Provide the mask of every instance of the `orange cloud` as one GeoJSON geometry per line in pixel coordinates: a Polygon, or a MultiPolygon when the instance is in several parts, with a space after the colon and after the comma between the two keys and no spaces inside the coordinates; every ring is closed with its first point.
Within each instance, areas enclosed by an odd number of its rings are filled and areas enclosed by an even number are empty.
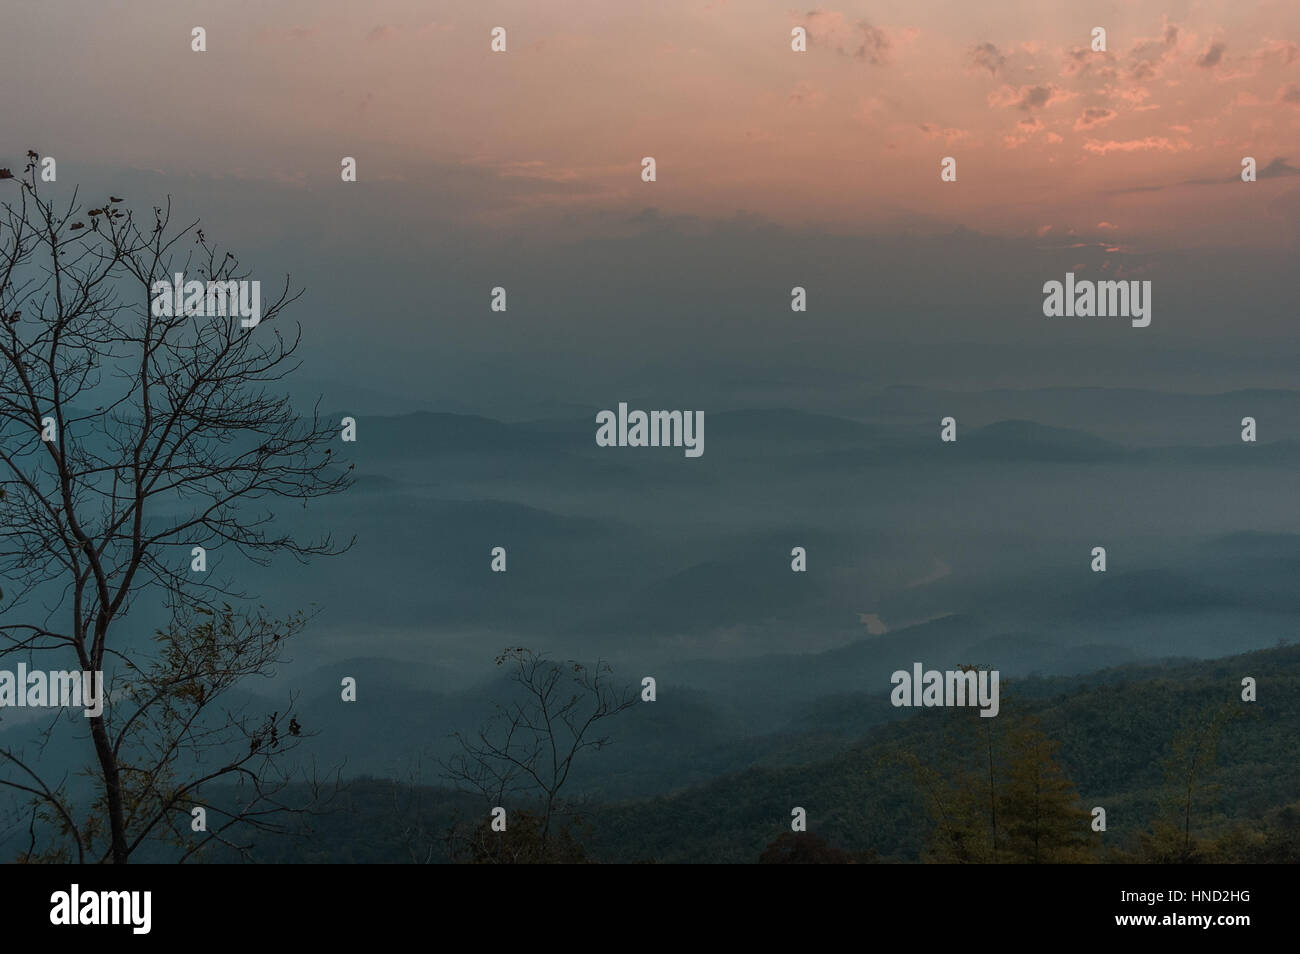
{"type": "Polygon", "coordinates": [[[895,41],[885,29],[873,25],[863,18],[851,23],[842,13],[817,9],[806,14],[805,25],[809,39],[815,45],[823,46],[840,54],[864,60],[874,65],[884,65],[890,63],[895,41]]]}
{"type": "Polygon", "coordinates": [[[1113,110],[1102,107],[1089,107],[1084,109],[1080,116],[1076,120],[1073,127],[1075,131],[1093,128],[1106,124],[1115,118],[1118,114],[1113,110]]]}
{"type": "Polygon", "coordinates": [[[1111,152],[1121,152],[1158,151],[1177,152],[1192,149],[1191,144],[1184,140],[1172,141],[1166,137],[1149,136],[1142,139],[1120,141],[1116,140],[1089,140],[1082,145],[1084,149],[1095,154],[1104,155],[1111,152]]]}
{"type": "Polygon", "coordinates": [[[1166,19],[1160,36],[1138,40],[1129,52],[1128,74],[1132,79],[1139,80],[1151,79],[1160,75],[1165,65],[1173,59],[1178,51],[1179,27],[1166,19]]]}
{"type": "Polygon", "coordinates": [[[1063,90],[1051,84],[1044,85],[1028,85],[1017,87],[1005,85],[988,96],[989,106],[1012,108],[1027,112],[1048,107],[1054,104],[1073,98],[1077,94],[1063,90]]]}
{"type": "Polygon", "coordinates": [[[929,140],[943,138],[948,145],[969,137],[969,131],[957,128],[940,128],[928,123],[923,123],[919,127],[929,140]]]}
{"type": "Polygon", "coordinates": [[[1213,69],[1221,64],[1224,52],[1227,44],[1222,41],[1215,41],[1197,58],[1196,65],[1202,68],[1213,69]]]}
{"type": "Polygon", "coordinates": [[[992,42],[985,42],[977,45],[969,51],[968,56],[971,71],[987,70],[991,75],[995,75],[1006,63],[1006,57],[992,42]]]}

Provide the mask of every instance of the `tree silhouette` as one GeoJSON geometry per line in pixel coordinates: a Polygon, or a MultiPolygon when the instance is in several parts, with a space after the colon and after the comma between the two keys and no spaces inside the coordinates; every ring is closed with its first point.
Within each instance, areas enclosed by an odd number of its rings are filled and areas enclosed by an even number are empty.
{"type": "MultiPolygon", "coordinates": [[[[531,860],[548,861],[563,860],[572,853],[572,836],[564,829],[556,840],[557,822],[574,811],[561,797],[579,754],[588,749],[598,751],[612,742],[603,731],[605,721],[637,703],[633,692],[611,684],[612,669],[601,661],[591,667],[574,661],[558,662],[522,646],[505,650],[496,660],[497,666],[509,666],[514,699],[498,705],[494,716],[472,736],[456,733],[461,751],[444,764],[445,775],[461,788],[480,794],[489,808],[520,804],[528,811],[537,842],[535,849],[518,854],[531,860]]],[[[480,838],[504,833],[488,831],[476,823],[466,849],[463,835],[454,827],[448,838],[453,857],[481,857],[480,838]]]]}
{"type": "Polygon", "coordinates": [[[565,825],[548,833],[546,819],[530,810],[512,812],[504,832],[492,831],[490,818],[484,816],[466,835],[456,831],[449,839],[449,853],[453,860],[473,864],[580,864],[589,862],[585,850],[575,837],[572,825],[565,825]]]}
{"type": "Polygon", "coordinates": [[[16,746],[0,750],[0,784],[31,799],[31,840],[23,858],[127,861],[144,843],[167,836],[185,858],[212,840],[226,841],[244,826],[273,827],[283,780],[277,768],[303,735],[290,701],[275,713],[254,715],[227,702],[233,685],[268,671],[305,618],[276,619],[248,605],[248,594],[232,580],[190,572],[191,547],[215,548],[263,566],[278,552],[301,558],[341,551],[329,537],[305,543],[281,528],[268,504],[280,499],[305,500],[343,490],[351,478],[329,462],[332,427],[296,413],[278,384],[296,368],[300,329],[281,335],[281,313],[299,296],[285,289],[262,307],[260,324],[246,329],[237,318],[154,314],[153,283],[179,273],[206,283],[246,280],[236,257],[213,247],[197,224],[172,228],[170,199],[141,224],[115,195],[84,214],[76,193],[59,209],[39,191],[36,152],[29,152],[25,174],[0,184],[0,224],[0,580],[0,656],[50,660],[58,669],[105,673],[112,690],[103,713],[89,719],[57,709],[35,755],[16,746]],[[55,735],[88,739],[95,796],[89,802],[62,777],[43,777],[39,756],[55,735]],[[236,803],[206,806],[213,823],[196,838],[189,821],[202,786],[218,780],[241,783],[236,803]],[[166,613],[153,641],[141,640],[127,614],[134,607],[166,613]]]}

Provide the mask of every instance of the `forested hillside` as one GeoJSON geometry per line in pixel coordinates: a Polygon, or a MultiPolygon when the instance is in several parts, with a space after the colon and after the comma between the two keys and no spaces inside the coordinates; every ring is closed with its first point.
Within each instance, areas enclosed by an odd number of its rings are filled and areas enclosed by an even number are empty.
{"type": "MultiPolygon", "coordinates": [[[[1217,660],[1119,667],[1080,677],[1028,678],[1004,683],[1000,716],[981,720],[975,710],[927,709],[870,729],[852,748],[799,764],[789,758],[799,741],[786,733],[767,742],[782,758],[658,797],[586,804],[563,832],[564,859],[604,862],[773,861],[1137,862],[1180,861],[1300,862],[1300,758],[1277,759],[1276,752],[1300,753],[1300,647],[1285,646],[1217,660]],[[791,833],[792,810],[806,810],[807,833],[791,833]],[[1242,701],[1242,679],[1257,680],[1257,701],[1242,701]],[[1095,831],[1097,808],[1105,811],[1105,831],[1095,831]]],[[[453,823],[483,829],[489,805],[446,789],[366,778],[349,782],[298,823],[296,833],[261,838],[253,855],[261,861],[385,861],[499,860],[495,848],[466,850],[464,837],[448,840],[453,823]]],[[[510,807],[512,826],[495,841],[526,857],[538,826],[522,805],[510,807]]],[[[879,695],[837,698],[836,705],[880,706],[879,695]]]]}

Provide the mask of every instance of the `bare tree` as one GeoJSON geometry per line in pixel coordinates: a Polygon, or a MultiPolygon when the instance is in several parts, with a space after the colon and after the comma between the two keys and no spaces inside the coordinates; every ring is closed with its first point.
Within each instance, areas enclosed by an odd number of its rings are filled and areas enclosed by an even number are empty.
{"type": "Polygon", "coordinates": [[[115,195],[84,213],[76,194],[59,206],[41,194],[34,151],[21,177],[0,168],[0,213],[0,579],[0,657],[56,658],[65,670],[106,673],[110,701],[95,718],[58,709],[34,755],[16,746],[0,749],[0,784],[32,800],[31,842],[25,858],[125,862],[150,839],[173,839],[183,859],[205,844],[253,829],[274,829],[285,779],[275,769],[303,736],[289,699],[282,711],[255,716],[227,701],[232,687],[249,677],[267,675],[305,619],[269,617],[234,579],[191,571],[192,547],[211,549],[263,566],[280,552],[301,559],[345,550],[328,537],[304,542],[283,528],[270,506],[277,500],[307,500],[342,490],[351,483],[349,471],[331,464],[329,441],[337,432],[316,415],[300,416],[278,388],[296,367],[301,328],[282,329],[281,312],[301,295],[285,287],[261,308],[260,322],[248,328],[236,317],[200,317],[154,306],[155,284],[177,273],[207,283],[247,280],[236,257],[211,245],[197,222],[174,229],[169,199],[141,224],[115,195]],[[40,756],[68,736],[88,741],[96,797],[88,804],[63,777],[43,777],[40,756]],[[216,819],[196,838],[189,821],[202,787],[220,780],[245,789],[235,804],[205,808],[216,819]],[[165,611],[166,623],[151,642],[139,638],[127,616],[133,606],[165,611]]]}
{"type": "MultiPolygon", "coordinates": [[[[587,749],[600,750],[612,742],[604,731],[606,720],[637,703],[633,691],[612,685],[612,668],[602,660],[591,667],[574,661],[558,662],[527,648],[507,648],[496,660],[498,666],[508,665],[517,696],[505,704],[497,703],[495,715],[472,736],[455,733],[461,751],[444,764],[445,776],[462,788],[481,794],[489,807],[523,806],[522,830],[537,842],[525,850],[514,844],[508,856],[543,861],[573,854],[573,842],[566,831],[556,832],[558,819],[573,812],[561,796],[579,754],[587,749]]],[[[474,826],[469,853],[480,855],[487,829],[485,822],[474,826]]],[[[458,834],[453,830],[450,841],[455,842],[458,834]]]]}

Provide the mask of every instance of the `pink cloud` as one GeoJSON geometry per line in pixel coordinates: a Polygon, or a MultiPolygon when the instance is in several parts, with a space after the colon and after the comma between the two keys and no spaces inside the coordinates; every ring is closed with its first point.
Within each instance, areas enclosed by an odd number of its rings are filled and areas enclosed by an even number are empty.
{"type": "Polygon", "coordinates": [[[873,65],[884,65],[890,63],[895,42],[889,32],[862,19],[851,23],[842,13],[817,9],[805,14],[805,25],[809,39],[813,44],[825,47],[840,54],[867,61],[873,65]]]}
{"type": "Polygon", "coordinates": [[[1276,58],[1284,67],[1300,59],[1300,46],[1293,42],[1286,42],[1271,40],[1266,45],[1255,52],[1253,56],[1256,60],[1265,61],[1276,58]]]}
{"type": "Polygon", "coordinates": [[[1138,81],[1158,77],[1166,64],[1174,58],[1178,51],[1179,35],[1179,27],[1165,18],[1160,35],[1150,38],[1138,39],[1128,53],[1128,76],[1138,81]]]}
{"type": "Polygon", "coordinates": [[[1102,95],[1112,100],[1121,100],[1135,106],[1139,105],[1151,96],[1150,89],[1140,86],[1124,87],[1108,86],[1101,90],[1102,95]]]}
{"type": "Polygon", "coordinates": [[[1113,110],[1102,107],[1089,107],[1084,109],[1080,116],[1076,120],[1073,127],[1075,131],[1099,127],[1113,120],[1118,114],[1113,110]]]}
{"type": "Polygon", "coordinates": [[[996,75],[1006,64],[1006,56],[992,42],[984,42],[973,47],[968,53],[969,69],[975,72],[986,70],[992,75],[996,75]]]}
{"type": "Polygon", "coordinates": [[[947,145],[969,137],[969,131],[957,128],[940,128],[929,123],[924,123],[918,126],[928,139],[933,140],[943,138],[947,145]]]}
{"type": "Polygon", "coordinates": [[[1226,49],[1226,43],[1220,40],[1212,42],[1201,55],[1196,58],[1196,66],[1207,69],[1216,69],[1223,61],[1223,55],[1226,49]]]}
{"type": "Polygon", "coordinates": [[[1015,133],[1005,135],[1003,140],[1005,149],[1015,149],[1027,142],[1035,135],[1046,128],[1044,123],[1035,117],[1033,118],[1025,118],[1017,121],[1015,133]]]}
{"type": "Polygon", "coordinates": [[[1048,107],[1055,104],[1075,97],[1077,94],[1061,89],[1051,84],[1018,86],[1005,85],[988,95],[988,102],[991,107],[1002,107],[1018,109],[1027,112],[1048,107]]]}
{"type": "Polygon", "coordinates": [[[1166,137],[1149,136],[1142,139],[1120,141],[1116,140],[1089,140],[1082,145],[1085,150],[1100,155],[1105,155],[1111,152],[1124,152],[1157,151],[1177,152],[1191,149],[1192,145],[1184,140],[1173,141],[1166,137]]]}
{"type": "Polygon", "coordinates": [[[1115,65],[1116,57],[1109,51],[1100,52],[1094,51],[1089,47],[1076,47],[1067,51],[1060,73],[1061,77],[1072,77],[1108,80],[1115,78],[1118,72],[1115,65]]]}

